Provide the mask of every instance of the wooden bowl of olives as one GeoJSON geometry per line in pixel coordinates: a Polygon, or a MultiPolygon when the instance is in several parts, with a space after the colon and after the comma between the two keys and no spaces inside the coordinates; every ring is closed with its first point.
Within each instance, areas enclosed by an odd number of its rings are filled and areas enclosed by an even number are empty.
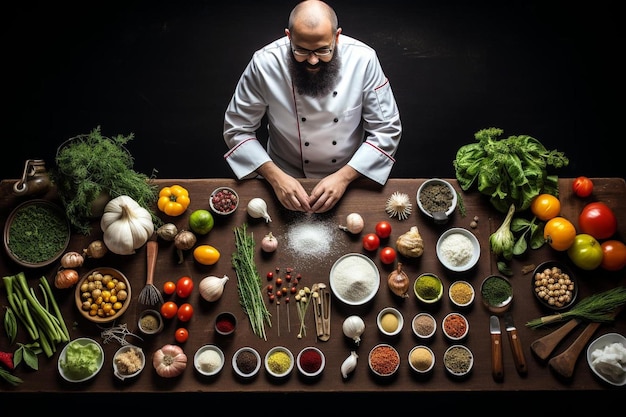
{"type": "Polygon", "coordinates": [[[131,297],[131,286],[126,276],[117,269],[108,267],[101,267],[92,270],[85,274],[81,279],[75,289],[75,301],[78,309],[87,320],[98,323],[108,323],[120,317],[127,309],[130,303],[131,297]]]}

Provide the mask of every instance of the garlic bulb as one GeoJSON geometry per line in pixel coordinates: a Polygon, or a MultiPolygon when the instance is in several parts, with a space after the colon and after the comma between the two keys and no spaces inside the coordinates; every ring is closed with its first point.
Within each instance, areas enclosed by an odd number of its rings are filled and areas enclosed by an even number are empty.
{"type": "Polygon", "coordinates": [[[82,266],[84,261],[84,257],[80,253],[76,252],[66,252],[62,257],[60,263],[63,268],[76,268],[82,266]]]}
{"type": "Polygon", "coordinates": [[[261,242],[261,249],[265,252],[270,253],[276,251],[276,250],[278,246],[278,241],[276,237],[271,233],[273,232],[270,232],[264,236],[261,242]]]}
{"type": "Polygon", "coordinates": [[[396,270],[392,271],[388,276],[388,286],[391,291],[396,295],[403,298],[408,298],[409,296],[410,281],[408,276],[402,269],[402,263],[398,261],[396,270]]]}
{"type": "Polygon", "coordinates": [[[267,203],[261,198],[257,197],[250,200],[247,206],[247,211],[250,216],[254,218],[264,218],[267,222],[271,222],[271,218],[267,210],[267,203]]]}
{"type": "Polygon", "coordinates": [[[212,302],[216,301],[222,296],[225,284],[229,280],[228,276],[224,275],[223,277],[211,276],[207,276],[200,281],[199,286],[199,291],[203,299],[207,301],[212,302]]]}
{"type": "Polygon", "coordinates": [[[396,216],[399,220],[403,220],[407,218],[411,214],[412,210],[412,205],[409,197],[407,193],[394,192],[388,199],[386,203],[385,211],[392,217],[396,216]]]}
{"type": "Polygon", "coordinates": [[[355,351],[351,351],[350,355],[344,360],[341,366],[341,373],[343,378],[346,379],[350,373],[351,373],[355,370],[357,363],[358,355],[355,351]]]}
{"type": "Polygon", "coordinates": [[[353,340],[356,345],[360,345],[360,337],[365,329],[365,324],[362,318],[356,315],[353,315],[346,318],[343,323],[342,327],[344,335],[349,338],[353,340]]]}
{"type": "Polygon", "coordinates": [[[346,226],[340,225],[339,228],[345,231],[347,231],[353,234],[358,234],[363,230],[364,226],[364,221],[361,215],[357,213],[350,213],[346,218],[346,226]]]}
{"type": "Polygon", "coordinates": [[[156,232],[157,236],[161,238],[166,241],[173,241],[178,233],[178,229],[176,225],[172,223],[166,223],[158,228],[156,232]]]}
{"type": "Polygon", "coordinates": [[[154,224],[152,218],[151,213],[132,198],[126,195],[121,195],[109,201],[105,207],[104,212],[100,221],[100,225],[103,232],[103,240],[108,249],[113,252],[120,255],[127,255],[134,254],[136,249],[144,245],[154,232],[154,224]]]}

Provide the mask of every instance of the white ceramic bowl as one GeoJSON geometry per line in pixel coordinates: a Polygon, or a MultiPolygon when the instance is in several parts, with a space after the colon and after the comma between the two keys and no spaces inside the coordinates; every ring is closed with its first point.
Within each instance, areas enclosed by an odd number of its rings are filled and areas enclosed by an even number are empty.
{"type": "Polygon", "coordinates": [[[451,341],[458,341],[462,340],[467,337],[470,328],[469,326],[469,322],[466,317],[462,314],[457,312],[451,312],[445,316],[442,320],[441,325],[442,330],[445,336],[451,341]],[[453,328],[454,332],[449,331],[446,325],[449,321],[453,321],[457,323],[453,328]]]}
{"type": "Polygon", "coordinates": [[[626,385],[626,337],[617,333],[607,333],[597,338],[589,344],[586,355],[588,364],[594,374],[603,381],[614,386],[622,386],[626,385]]]}
{"type": "Polygon", "coordinates": [[[381,309],[377,316],[377,325],[379,330],[383,335],[388,336],[395,336],[399,334],[403,328],[404,322],[402,313],[398,309],[391,307],[386,307],[381,309]]]}
{"type": "Polygon", "coordinates": [[[284,346],[276,346],[267,351],[264,360],[265,368],[268,374],[276,378],[282,378],[288,376],[293,370],[295,361],[292,352],[284,346]],[[288,361],[287,366],[283,369],[278,370],[277,366],[282,366],[285,355],[288,361]],[[279,359],[277,362],[275,355],[279,355],[279,359]]]}
{"type": "Polygon", "coordinates": [[[59,354],[58,361],[58,372],[66,381],[78,383],[89,380],[99,373],[102,368],[104,361],[104,351],[101,345],[96,341],[90,338],[82,337],[73,340],[67,343],[59,354]],[[97,357],[93,371],[88,373],[84,373],[82,372],[76,373],[66,368],[67,360],[68,350],[78,346],[82,349],[87,348],[99,352],[99,356],[97,357]]]}
{"type": "Polygon", "coordinates": [[[214,214],[223,215],[228,215],[233,213],[237,210],[239,203],[239,197],[236,191],[230,187],[222,186],[213,190],[209,198],[209,204],[214,214]]]}
{"type": "Polygon", "coordinates": [[[430,339],[435,334],[437,327],[437,323],[433,316],[429,313],[425,312],[420,312],[415,315],[412,321],[412,328],[413,332],[417,337],[421,339],[426,340],[430,339]],[[421,321],[427,319],[426,326],[432,326],[432,328],[428,331],[424,329],[424,324],[420,324],[421,321]]]}
{"type": "Polygon", "coordinates": [[[469,374],[473,368],[474,360],[474,356],[470,349],[466,346],[457,344],[448,347],[444,353],[443,360],[445,369],[452,375],[456,377],[463,377],[469,374]]]}
{"type": "Polygon", "coordinates": [[[311,378],[319,376],[323,371],[325,367],[325,356],[321,350],[313,346],[309,346],[302,349],[298,354],[296,360],[296,364],[298,369],[300,373],[306,377],[310,377],[311,378]],[[305,363],[304,354],[309,355],[316,355],[311,357],[317,358],[313,363],[305,363]]]}
{"type": "Polygon", "coordinates": [[[432,178],[423,182],[418,189],[416,197],[418,206],[423,214],[434,220],[435,223],[444,224],[448,222],[449,218],[457,207],[457,193],[452,184],[445,180],[437,178],[432,178]],[[436,192],[430,198],[431,203],[428,204],[426,194],[432,193],[431,189],[436,192]],[[432,206],[429,209],[429,204],[432,206]]]}
{"type": "Polygon", "coordinates": [[[468,229],[456,227],[457,228],[451,228],[443,232],[436,243],[436,251],[437,257],[443,266],[451,271],[458,272],[464,272],[469,270],[477,264],[481,253],[480,244],[476,236],[468,229]]]}
{"type": "Polygon", "coordinates": [[[449,298],[453,305],[459,308],[465,308],[471,306],[475,298],[475,291],[472,285],[466,281],[460,280],[452,283],[449,287],[448,294],[449,298]]]}
{"type": "Polygon", "coordinates": [[[392,346],[384,342],[373,347],[370,351],[368,357],[368,364],[371,371],[376,375],[382,377],[389,377],[394,375],[398,370],[400,363],[400,357],[397,350],[392,346]],[[384,350],[383,354],[380,359],[375,359],[375,355],[378,355],[380,350],[384,350]]]}
{"type": "Polygon", "coordinates": [[[134,377],[140,374],[144,368],[146,361],[144,352],[140,347],[128,344],[121,347],[117,350],[113,357],[112,365],[114,374],[118,379],[123,380],[134,377]]]}
{"type": "Polygon", "coordinates": [[[223,351],[218,346],[209,344],[200,347],[196,352],[194,356],[194,364],[196,371],[205,376],[212,376],[218,374],[223,368],[225,360],[223,351]]]}
{"type": "Polygon", "coordinates": [[[350,253],[342,256],[331,266],[329,281],[332,292],[340,301],[349,305],[358,306],[368,303],[376,294],[380,285],[380,274],[378,269],[372,260],[368,257],[359,253],[350,253]]]}
{"type": "Polygon", "coordinates": [[[237,350],[232,357],[232,368],[238,376],[245,379],[247,378],[251,378],[258,374],[262,364],[261,356],[257,350],[249,346],[245,346],[237,350]],[[246,364],[242,363],[242,355],[251,355],[246,360],[246,364]]]}
{"type": "Polygon", "coordinates": [[[426,374],[432,371],[434,367],[435,363],[435,356],[432,350],[428,346],[422,345],[417,345],[412,348],[409,352],[408,357],[408,362],[411,369],[415,372],[419,374],[426,374]]]}

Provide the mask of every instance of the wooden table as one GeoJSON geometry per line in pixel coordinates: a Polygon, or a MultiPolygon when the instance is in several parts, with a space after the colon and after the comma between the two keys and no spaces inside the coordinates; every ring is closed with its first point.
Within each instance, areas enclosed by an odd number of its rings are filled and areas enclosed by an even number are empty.
{"type": "MultiPolygon", "coordinates": [[[[339,205],[328,214],[308,216],[282,210],[267,183],[259,180],[236,181],[231,179],[156,179],[158,186],[179,184],[189,189],[192,204],[182,217],[162,219],[175,223],[179,229],[186,228],[189,214],[195,209],[208,208],[208,196],[215,187],[225,185],[234,188],[240,195],[241,205],[235,214],[228,217],[216,216],[214,229],[207,235],[198,237],[198,244],[209,243],[221,252],[221,259],[213,266],[200,266],[188,252],[183,264],[177,264],[174,245],[160,240],[155,282],[159,287],[166,281],[189,275],[197,283],[206,275],[229,276],[222,298],[212,303],[201,300],[197,289],[189,299],[196,310],[192,320],[185,324],[191,335],[183,347],[190,359],[190,365],[180,378],[166,379],[157,376],[150,363],[139,377],[122,383],[113,376],[111,361],[118,343],[105,343],[105,365],[98,376],[86,384],[70,384],[59,378],[57,370],[58,351],[52,358],[39,355],[39,371],[31,372],[22,365],[14,373],[25,381],[15,388],[2,383],[0,391],[19,393],[107,392],[142,393],[168,392],[329,393],[345,392],[372,393],[379,391],[402,393],[419,391],[437,393],[455,392],[540,391],[602,391],[611,389],[592,374],[582,353],[571,380],[559,379],[545,363],[533,356],[530,347],[532,341],[550,332],[556,326],[534,329],[527,328],[524,323],[549,313],[538,305],[531,292],[531,274],[521,274],[522,266],[553,259],[569,262],[566,256],[545,246],[511,262],[514,300],[511,310],[515,319],[528,364],[528,376],[521,376],[516,372],[507,338],[503,338],[504,380],[497,383],[492,377],[488,310],[482,307],[480,295],[471,308],[464,311],[470,322],[470,334],[464,342],[475,354],[475,366],[469,377],[461,380],[449,377],[444,369],[442,355],[449,345],[439,329],[429,345],[436,355],[435,369],[428,378],[419,378],[411,372],[407,360],[409,350],[419,343],[406,322],[400,335],[389,340],[376,329],[375,316],[385,306],[396,306],[408,323],[418,311],[430,311],[439,322],[452,308],[447,295],[435,309],[419,304],[412,291],[408,299],[397,299],[387,288],[386,279],[393,266],[381,264],[376,253],[363,252],[360,238],[339,230],[349,212],[359,212],[365,220],[364,234],[372,231],[379,220],[390,220],[393,232],[387,244],[394,246],[397,237],[416,224],[425,241],[425,251],[421,258],[403,261],[404,268],[413,282],[419,273],[432,272],[443,278],[446,290],[453,279],[466,279],[478,289],[484,277],[497,272],[494,258],[489,251],[489,236],[501,223],[503,215],[494,211],[484,197],[477,192],[462,192],[455,179],[449,179],[462,195],[466,216],[458,208],[447,225],[437,225],[420,213],[415,203],[416,192],[423,179],[391,179],[383,188],[366,181],[354,183],[339,205]],[[371,257],[379,268],[381,279],[380,289],[372,302],[362,307],[349,307],[332,297],[331,338],[325,342],[316,339],[311,308],[306,322],[309,330],[304,338],[298,340],[298,318],[294,302],[289,308],[289,320],[286,303],[281,304],[278,318],[275,304],[269,305],[273,326],[267,328],[267,341],[253,334],[247,317],[239,304],[236,276],[231,264],[231,255],[235,249],[233,228],[245,223],[257,242],[270,231],[280,240],[278,252],[264,256],[257,245],[257,268],[264,280],[268,271],[290,267],[302,275],[301,285],[311,286],[315,282],[328,283],[330,267],[341,255],[351,252],[364,253],[371,257]],[[318,346],[326,355],[326,367],[321,377],[313,381],[302,379],[296,370],[284,381],[271,380],[263,370],[252,381],[242,382],[233,372],[230,361],[235,350],[246,345],[256,348],[262,356],[274,345],[286,346],[295,354],[308,345],[318,346]],[[440,233],[450,227],[468,227],[476,215],[478,227],[472,230],[479,239],[483,251],[478,265],[468,273],[456,274],[445,271],[435,257],[435,243],[440,233]],[[323,256],[300,256],[287,242],[289,229],[304,222],[322,222],[331,226],[330,252],[323,256]],[[401,365],[397,375],[387,382],[374,378],[367,366],[367,353],[375,344],[391,343],[400,353],[401,365]],[[209,378],[199,376],[191,364],[195,351],[204,344],[216,344],[224,351],[227,362],[219,375],[209,378]],[[384,211],[385,201],[395,191],[407,193],[413,203],[413,213],[404,221],[389,217],[384,211]],[[342,334],[342,320],[350,314],[359,314],[367,324],[358,348],[342,334]],[[216,313],[226,310],[234,312],[239,320],[235,335],[221,338],[213,329],[216,313]],[[253,196],[267,200],[272,222],[250,218],[244,208],[253,196]],[[357,368],[348,379],[341,378],[340,365],[353,349],[360,355],[357,368]]],[[[618,216],[619,239],[626,237],[626,182],[616,178],[594,178],[594,194],[587,200],[572,196],[570,179],[560,179],[562,215],[577,224],[577,217],[584,204],[597,199],[608,204],[618,216]]],[[[119,268],[129,277],[133,290],[132,305],[117,323],[127,323],[130,330],[136,331],[137,314],[144,308],[136,300],[145,283],[146,271],[145,245],[133,255],[120,256],[110,253],[100,260],[88,259],[79,271],[82,275],[94,267],[105,266],[119,268]]],[[[101,340],[101,328],[81,317],[74,303],[74,289],[55,291],[72,338],[86,336],[101,340]]],[[[573,268],[580,283],[580,298],[625,283],[624,271],[613,273],[600,270],[588,272],[573,268]]],[[[173,335],[177,322],[167,321],[165,330],[157,336],[128,340],[143,347],[148,356],[164,344],[175,343],[173,335]]],[[[0,220],[3,224],[11,210],[24,198],[11,195],[12,180],[4,180],[0,185],[0,220]]],[[[89,236],[73,234],[68,250],[80,251],[92,241],[103,236],[96,221],[89,236]]],[[[626,334],[626,321],[622,313],[614,323],[602,325],[595,336],[611,332],[626,334]]],[[[52,279],[58,264],[41,269],[24,271],[33,286],[42,275],[52,279]]],[[[21,271],[2,249],[0,275],[13,275],[21,271]]],[[[581,325],[556,349],[555,354],[564,349],[583,330],[581,325]]],[[[0,350],[15,350],[1,331],[0,350]]],[[[314,180],[303,180],[306,189],[312,189],[314,180]]],[[[6,305],[6,292],[0,293],[0,305],[6,305]]],[[[55,200],[54,190],[44,198],[55,200]]]]}

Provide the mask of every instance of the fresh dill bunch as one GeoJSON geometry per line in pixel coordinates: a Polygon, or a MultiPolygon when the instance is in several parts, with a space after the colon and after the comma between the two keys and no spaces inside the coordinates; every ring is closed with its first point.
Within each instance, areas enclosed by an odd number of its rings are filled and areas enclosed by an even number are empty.
{"type": "Polygon", "coordinates": [[[94,207],[104,194],[107,200],[123,195],[129,196],[150,212],[156,227],[160,226],[162,222],[154,212],[153,207],[158,197],[158,186],[151,181],[154,177],[155,171],[150,176],[133,170],[134,159],[124,145],[134,138],[134,134],[107,137],[102,135],[100,125],[88,134],[79,135],[69,139],[58,148],[55,161],[56,165],[50,172],[51,178],[57,187],[59,197],[65,208],[66,214],[74,228],[87,236],[91,230],[91,222],[102,213],[93,213],[94,207]]]}

